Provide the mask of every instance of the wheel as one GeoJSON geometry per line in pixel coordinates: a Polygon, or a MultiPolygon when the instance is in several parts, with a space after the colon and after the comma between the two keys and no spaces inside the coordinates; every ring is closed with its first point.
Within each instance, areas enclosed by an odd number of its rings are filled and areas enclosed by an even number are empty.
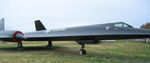
{"type": "Polygon", "coordinates": [[[22,47],[18,47],[18,50],[21,51],[25,48],[22,47]]]}
{"type": "Polygon", "coordinates": [[[85,55],[86,54],[86,50],[84,49],[80,49],[79,52],[80,55],[85,55]]]}
{"type": "Polygon", "coordinates": [[[48,49],[52,49],[54,47],[49,45],[48,45],[46,46],[48,49]]]}
{"type": "Polygon", "coordinates": [[[17,47],[19,51],[22,51],[24,49],[22,43],[19,43],[18,41],[18,46],[17,47]]]}

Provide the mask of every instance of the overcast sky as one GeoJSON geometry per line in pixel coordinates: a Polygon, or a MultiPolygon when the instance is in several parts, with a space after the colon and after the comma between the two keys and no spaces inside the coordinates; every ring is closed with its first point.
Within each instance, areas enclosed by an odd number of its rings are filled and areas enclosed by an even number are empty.
{"type": "Polygon", "coordinates": [[[0,0],[0,18],[5,18],[5,25],[7,30],[20,30],[24,32],[36,31],[35,30],[34,25],[34,21],[37,20],[41,20],[46,27],[48,29],[61,28],[66,27],[70,27],[87,25],[98,24],[116,22],[125,22],[135,27],[138,27],[147,22],[150,22],[150,0],[0,0]]]}

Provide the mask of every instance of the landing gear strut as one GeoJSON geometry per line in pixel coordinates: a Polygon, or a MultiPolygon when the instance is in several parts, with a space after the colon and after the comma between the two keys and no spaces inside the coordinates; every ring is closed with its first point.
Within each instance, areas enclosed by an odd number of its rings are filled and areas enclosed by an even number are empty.
{"type": "Polygon", "coordinates": [[[18,49],[19,51],[23,50],[23,48],[22,41],[19,41],[18,44],[18,49]]]}
{"type": "Polygon", "coordinates": [[[82,55],[86,55],[86,50],[83,48],[85,48],[85,44],[83,42],[81,45],[81,49],[79,50],[79,54],[82,55]]]}
{"type": "Polygon", "coordinates": [[[52,41],[48,41],[47,49],[48,48],[53,48],[53,46],[52,41]]]}

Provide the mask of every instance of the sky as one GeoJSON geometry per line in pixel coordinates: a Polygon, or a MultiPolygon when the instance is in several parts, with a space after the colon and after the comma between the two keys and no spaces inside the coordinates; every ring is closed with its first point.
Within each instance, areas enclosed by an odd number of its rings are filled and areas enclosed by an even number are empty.
{"type": "Polygon", "coordinates": [[[0,0],[0,18],[5,18],[5,29],[8,30],[19,30],[23,32],[28,32],[35,31],[34,22],[36,20],[41,20],[47,29],[53,29],[58,28],[71,27],[89,25],[100,24],[105,23],[120,22],[124,22],[129,24],[133,26],[138,28],[139,27],[143,24],[147,22],[150,22],[150,0],[0,0]]]}

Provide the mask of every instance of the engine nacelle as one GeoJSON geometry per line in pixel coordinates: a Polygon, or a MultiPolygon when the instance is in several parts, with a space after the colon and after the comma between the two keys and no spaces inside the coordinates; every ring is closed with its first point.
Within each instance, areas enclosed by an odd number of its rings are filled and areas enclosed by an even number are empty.
{"type": "Polygon", "coordinates": [[[81,45],[82,44],[98,44],[99,42],[99,40],[80,40],[76,41],[76,42],[81,45]]]}
{"type": "Polygon", "coordinates": [[[0,31],[0,35],[2,35],[0,37],[4,37],[5,38],[1,40],[3,41],[7,41],[18,42],[24,40],[25,38],[23,33],[19,31],[0,31]]]}

